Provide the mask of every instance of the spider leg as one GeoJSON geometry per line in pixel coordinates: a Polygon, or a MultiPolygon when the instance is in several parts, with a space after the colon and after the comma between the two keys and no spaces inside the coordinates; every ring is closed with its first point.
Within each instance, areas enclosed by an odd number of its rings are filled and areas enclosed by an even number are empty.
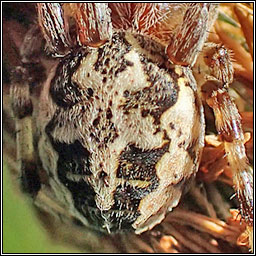
{"type": "Polygon", "coordinates": [[[156,24],[161,16],[160,8],[160,4],[152,3],[109,3],[109,7],[112,12],[112,21],[114,28],[126,30],[129,29],[146,33],[148,33],[148,30],[156,24]]]}
{"type": "Polygon", "coordinates": [[[177,30],[167,48],[167,53],[170,60],[175,64],[185,65],[183,66],[189,65],[193,66],[196,60],[198,55],[202,48],[204,44],[209,30],[217,15],[217,4],[203,3],[190,3],[186,5],[186,10],[183,19],[183,21],[177,30]]]}
{"type": "Polygon", "coordinates": [[[110,10],[107,3],[70,3],[68,4],[64,4],[63,8],[64,8],[67,16],[73,17],[76,23],[77,27],[77,31],[78,37],[77,39],[80,46],[84,46],[98,47],[104,43],[111,38],[112,34],[112,25],[110,13],[110,10]]]}
{"type": "Polygon", "coordinates": [[[156,3],[108,3],[109,7],[111,10],[111,16],[113,27],[116,29],[127,30],[148,35],[164,43],[169,39],[172,30],[173,24],[177,24],[178,19],[175,19],[178,17],[173,13],[180,15],[180,11],[183,4],[156,3]]]}
{"type": "Polygon", "coordinates": [[[19,165],[19,169],[21,172],[21,183],[23,191],[30,193],[33,197],[39,190],[41,185],[37,169],[36,158],[33,140],[33,136],[34,124],[32,120],[33,106],[31,97],[31,93],[36,84],[38,84],[43,77],[42,72],[43,68],[39,61],[39,57],[41,46],[40,30],[38,26],[33,26],[27,33],[24,38],[24,40],[20,48],[20,65],[15,68],[12,73],[10,90],[11,104],[12,110],[15,117],[17,152],[17,158],[19,165]]]}
{"type": "Polygon", "coordinates": [[[215,116],[215,124],[220,137],[224,143],[224,147],[228,161],[233,173],[233,182],[240,205],[240,212],[249,229],[253,226],[253,171],[249,164],[244,145],[244,136],[241,123],[241,118],[235,104],[232,100],[228,92],[229,83],[230,85],[233,80],[233,69],[228,50],[222,46],[211,43],[208,43],[204,48],[194,68],[194,73],[197,80],[202,85],[202,92],[206,99],[207,104],[212,108],[215,116]]]}
{"type": "Polygon", "coordinates": [[[227,158],[233,172],[233,178],[234,184],[240,204],[241,212],[242,216],[245,220],[247,224],[251,225],[253,221],[253,173],[248,161],[245,150],[244,143],[244,136],[241,125],[241,118],[239,114],[236,106],[230,97],[226,88],[219,88],[213,91],[211,96],[207,100],[208,105],[213,109],[216,120],[216,126],[219,133],[224,143],[225,150],[227,154],[227,158]]]}
{"type": "Polygon", "coordinates": [[[60,3],[38,3],[37,5],[38,17],[38,21],[47,44],[47,49],[52,53],[58,55],[62,55],[66,53],[67,49],[71,46],[71,42],[69,34],[69,30],[68,23],[64,16],[64,12],[60,3]]]}

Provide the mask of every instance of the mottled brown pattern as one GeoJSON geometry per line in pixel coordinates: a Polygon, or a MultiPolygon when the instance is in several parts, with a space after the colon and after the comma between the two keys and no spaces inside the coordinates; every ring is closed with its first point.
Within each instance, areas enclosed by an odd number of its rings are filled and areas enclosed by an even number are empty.
{"type": "MultiPolygon", "coordinates": [[[[229,85],[235,78],[230,53],[224,46],[206,42],[207,36],[212,40],[210,29],[218,14],[216,4],[202,3],[197,4],[141,3],[51,3],[25,4],[4,4],[4,60],[3,64],[4,92],[8,91],[11,83],[12,109],[15,115],[18,173],[24,190],[30,194],[41,218],[57,239],[68,241],[92,251],[125,252],[191,252],[235,252],[238,235],[242,232],[241,224],[227,236],[215,238],[209,225],[203,222],[194,225],[191,221],[197,219],[201,215],[178,208],[169,215],[160,227],[139,236],[135,235],[153,228],[163,220],[168,212],[178,205],[182,194],[196,174],[204,145],[204,119],[201,96],[205,97],[207,104],[213,108],[217,131],[222,142],[229,168],[234,173],[229,180],[235,189],[240,206],[241,221],[246,223],[251,249],[253,237],[253,172],[248,162],[244,145],[248,137],[243,135],[240,116],[228,92],[229,85]],[[197,90],[207,81],[211,86],[204,87],[203,95],[197,90]],[[19,65],[11,78],[10,73],[11,66],[19,65]],[[102,234],[133,230],[124,234],[102,234]],[[195,216],[189,220],[188,214],[195,216]]],[[[231,4],[248,46],[252,50],[252,4],[231,4]]],[[[249,72],[240,74],[252,81],[251,59],[244,54],[240,56],[244,47],[236,39],[232,39],[236,46],[234,51],[237,62],[249,72]]],[[[7,136],[11,129],[7,129],[6,143],[8,152],[15,156],[14,142],[10,142],[15,136],[7,136]]],[[[13,119],[8,107],[9,97],[4,98],[5,116],[13,119]]],[[[230,228],[216,222],[216,218],[207,218],[220,226],[223,234],[230,228]]],[[[228,208],[215,214],[222,218],[230,212],[228,208]]],[[[225,33],[218,28],[218,20],[215,29],[221,40],[225,33]]],[[[185,207],[192,208],[190,196],[184,200],[185,207]]],[[[210,197],[210,201],[216,208],[216,197],[210,197]]],[[[211,216],[215,216],[214,210],[206,206],[211,216]]],[[[204,209],[195,209],[204,214],[204,209]]]]}
{"type": "Polygon", "coordinates": [[[113,44],[107,44],[103,46],[98,49],[98,57],[94,65],[95,72],[96,71],[100,71],[102,75],[106,75],[106,77],[116,76],[127,68],[127,66],[133,66],[133,63],[123,58],[125,54],[126,54],[130,51],[131,47],[131,45],[125,40],[124,33],[120,33],[121,36],[114,35],[112,39],[113,44]],[[119,62],[120,59],[123,59],[123,61],[119,62]],[[115,65],[113,65],[113,62],[115,62],[115,65]]]}
{"type": "Polygon", "coordinates": [[[198,143],[198,140],[196,139],[192,139],[192,140],[186,149],[189,155],[195,164],[196,164],[198,160],[196,151],[198,151],[194,148],[197,147],[198,143]]]}
{"type": "MultiPolygon", "coordinates": [[[[138,43],[131,33],[116,33],[111,41],[97,49],[79,50],[73,52],[60,62],[50,83],[49,88],[50,103],[52,116],[48,120],[45,131],[59,157],[53,179],[60,183],[58,190],[68,189],[74,202],[74,214],[79,221],[103,232],[108,231],[115,232],[126,229],[144,230],[149,225],[151,217],[155,221],[163,216],[163,210],[170,205],[175,205],[177,200],[181,193],[182,186],[177,186],[172,193],[172,188],[166,188],[165,182],[176,185],[182,178],[181,167],[176,168],[170,165],[178,156],[187,154],[185,148],[190,131],[189,126],[193,127],[193,122],[199,118],[200,114],[192,109],[192,120],[185,111],[178,113],[176,104],[181,105],[183,100],[189,101],[192,106],[195,94],[193,82],[183,69],[164,64],[164,58],[160,59],[162,48],[148,39],[144,39],[144,44],[138,43]],[[161,201],[157,207],[150,212],[142,210],[145,203],[154,194],[166,198],[161,201]],[[177,123],[168,113],[174,108],[174,116],[178,115],[180,119],[177,123]],[[181,132],[184,118],[188,119],[186,130],[181,132]],[[159,54],[154,57],[153,53],[158,50],[159,54]],[[174,138],[179,130],[179,139],[174,138]],[[192,86],[187,86],[185,82],[190,82],[192,86]],[[168,198],[167,193],[175,196],[168,198]],[[154,44],[153,51],[149,49],[154,44]],[[130,75],[137,75],[137,79],[130,75]],[[176,150],[172,152],[174,145],[176,150]],[[89,194],[85,192],[88,188],[89,194]]],[[[188,169],[183,184],[196,169],[197,164],[190,160],[181,164],[186,164],[188,169]]],[[[195,145],[195,152],[201,151],[201,146],[195,145]]],[[[198,137],[198,131],[192,135],[198,137]]]]}
{"type": "Polygon", "coordinates": [[[117,177],[129,180],[137,180],[146,181],[157,180],[156,171],[155,166],[164,153],[168,151],[169,147],[169,143],[166,143],[163,147],[156,149],[149,150],[145,150],[138,148],[133,145],[128,146],[125,151],[123,151],[120,155],[119,165],[117,171],[117,177]]]}
{"type": "MultiPolygon", "coordinates": [[[[177,85],[177,80],[172,80],[169,75],[169,72],[165,71],[161,69],[149,62],[143,57],[141,57],[141,62],[143,66],[143,69],[151,86],[147,87],[140,91],[125,91],[124,96],[126,99],[125,103],[122,106],[126,114],[129,114],[129,110],[134,109],[140,109],[142,117],[146,117],[151,114],[155,119],[154,123],[159,125],[161,115],[169,108],[173,106],[177,100],[178,96],[179,87],[177,85]]],[[[171,69],[170,73],[174,72],[171,69]]]]}
{"type": "MultiPolygon", "coordinates": [[[[72,75],[80,64],[81,59],[87,55],[86,51],[81,49],[73,52],[64,58],[60,63],[56,71],[56,73],[51,85],[50,94],[53,99],[58,106],[66,108],[71,107],[78,103],[81,99],[82,94],[78,87],[76,83],[71,80],[72,75]]],[[[92,93],[88,87],[88,95],[87,99],[89,99],[92,93]]]]}

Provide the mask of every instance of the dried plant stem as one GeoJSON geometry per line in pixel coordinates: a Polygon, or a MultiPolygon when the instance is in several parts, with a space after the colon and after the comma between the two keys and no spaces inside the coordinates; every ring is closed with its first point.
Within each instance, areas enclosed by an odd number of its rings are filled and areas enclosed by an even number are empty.
{"type": "Polygon", "coordinates": [[[243,5],[235,5],[234,7],[234,11],[241,25],[242,29],[243,32],[246,39],[247,44],[249,48],[252,59],[253,57],[253,16],[248,11],[249,8],[247,8],[245,12],[243,5]]]}
{"type": "Polygon", "coordinates": [[[211,218],[204,215],[189,211],[188,211],[181,209],[177,209],[170,214],[167,221],[171,223],[176,222],[180,224],[187,225],[192,227],[197,230],[210,234],[216,238],[220,238],[229,242],[236,244],[237,238],[240,236],[241,232],[237,227],[234,227],[227,224],[225,222],[218,219],[211,218]]]}
{"type": "Polygon", "coordinates": [[[199,206],[203,208],[201,209],[206,209],[207,212],[209,216],[213,218],[217,218],[217,216],[212,204],[209,201],[205,193],[202,193],[200,188],[195,186],[188,192],[192,195],[198,205],[201,205],[199,206]]]}

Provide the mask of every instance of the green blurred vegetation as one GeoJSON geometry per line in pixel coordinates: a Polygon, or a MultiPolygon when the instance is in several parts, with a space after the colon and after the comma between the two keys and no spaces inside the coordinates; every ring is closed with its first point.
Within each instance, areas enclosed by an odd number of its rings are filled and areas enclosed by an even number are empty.
{"type": "Polygon", "coordinates": [[[14,187],[14,185],[11,179],[7,164],[4,164],[3,169],[3,253],[75,253],[80,252],[72,248],[66,248],[58,244],[54,244],[54,242],[49,239],[46,232],[41,225],[37,219],[30,205],[29,200],[25,197],[19,195],[14,187]]]}

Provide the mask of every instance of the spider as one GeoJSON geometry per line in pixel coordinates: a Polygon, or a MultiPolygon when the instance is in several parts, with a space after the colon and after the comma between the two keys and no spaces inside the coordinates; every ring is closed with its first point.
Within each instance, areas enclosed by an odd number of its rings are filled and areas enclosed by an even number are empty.
{"type": "Polygon", "coordinates": [[[11,89],[12,107],[16,120],[18,155],[23,189],[32,196],[37,207],[44,210],[46,204],[45,195],[47,195],[49,212],[65,212],[64,217],[93,232],[112,233],[132,232],[140,234],[152,229],[163,221],[168,211],[172,211],[179,203],[182,195],[194,178],[198,170],[204,146],[205,134],[204,111],[202,101],[206,101],[213,111],[215,118],[216,128],[223,143],[229,164],[232,168],[234,185],[239,202],[241,215],[248,226],[253,226],[253,196],[252,171],[249,165],[244,146],[244,138],[239,113],[228,92],[229,85],[233,80],[233,68],[228,50],[223,46],[207,42],[208,32],[215,21],[218,13],[218,5],[207,3],[169,4],[136,3],[37,3],[38,23],[29,29],[20,48],[21,65],[15,68],[12,77],[11,89]],[[46,50],[42,54],[42,46],[46,50]]]}

